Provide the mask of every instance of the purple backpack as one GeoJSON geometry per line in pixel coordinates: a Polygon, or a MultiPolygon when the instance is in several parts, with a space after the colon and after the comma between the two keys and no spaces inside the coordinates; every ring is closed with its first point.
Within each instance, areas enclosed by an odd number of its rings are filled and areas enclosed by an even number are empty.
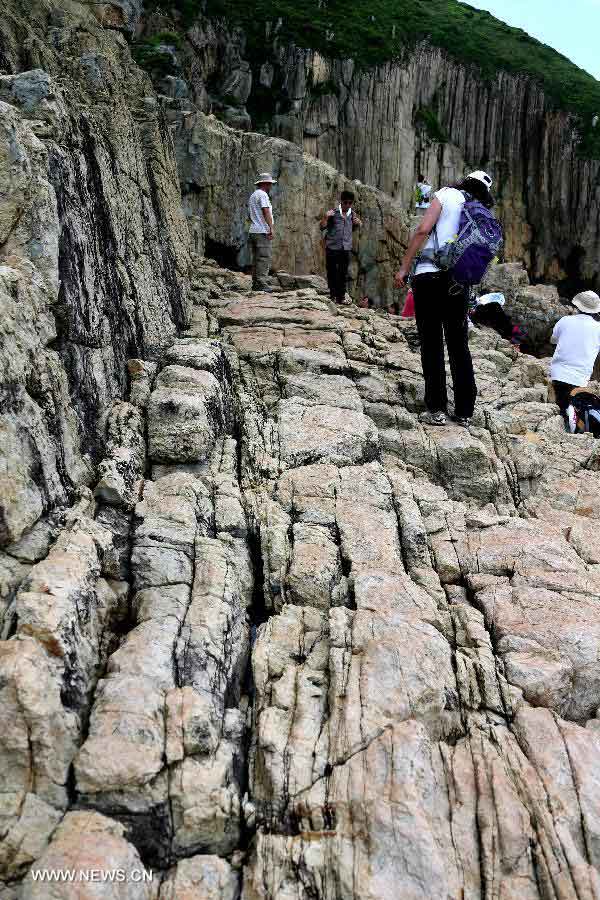
{"type": "Polygon", "coordinates": [[[466,286],[480,284],[491,262],[500,252],[503,242],[503,234],[502,227],[491,211],[467,192],[463,192],[465,200],[461,213],[458,233],[456,238],[446,243],[440,248],[438,244],[436,228],[433,233],[435,250],[432,261],[442,269],[449,271],[456,282],[466,286]]]}

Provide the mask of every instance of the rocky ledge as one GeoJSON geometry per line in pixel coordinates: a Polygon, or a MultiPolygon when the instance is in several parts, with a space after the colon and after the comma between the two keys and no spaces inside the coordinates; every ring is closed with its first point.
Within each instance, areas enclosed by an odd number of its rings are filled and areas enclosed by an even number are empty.
{"type": "Polygon", "coordinates": [[[487,329],[471,334],[481,398],[472,427],[423,428],[418,422],[422,384],[413,323],[375,312],[332,307],[312,286],[251,295],[247,278],[197,259],[191,285],[194,301],[191,327],[155,361],[129,360],[130,395],[110,412],[106,455],[90,490],[6,548],[0,671],[1,896],[15,900],[101,896],[93,885],[43,884],[33,878],[40,869],[153,869],[153,882],[103,884],[101,897],[164,900],[459,898],[586,898],[600,897],[600,719],[600,614],[600,450],[590,435],[568,436],[547,393],[546,362],[523,355],[487,329]]]}

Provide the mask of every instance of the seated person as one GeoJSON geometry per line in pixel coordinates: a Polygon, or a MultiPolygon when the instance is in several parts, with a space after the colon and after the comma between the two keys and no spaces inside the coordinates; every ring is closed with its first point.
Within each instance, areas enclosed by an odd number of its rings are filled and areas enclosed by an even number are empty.
{"type": "Polygon", "coordinates": [[[477,299],[477,303],[471,314],[471,320],[476,325],[489,327],[496,331],[501,337],[506,338],[518,347],[525,339],[526,335],[520,327],[514,324],[504,310],[505,298],[501,292],[493,292],[481,296],[477,299]]]}
{"type": "Polygon", "coordinates": [[[552,361],[550,373],[557,403],[566,422],[567,409],[570,405],[571,393],[575,388],[587,385],[591,377],[596,359],[600,350],[600,322],[597,317],[600,312],[600,298],[594,291],[585,291],[576,295],[572,302],[577,309],[576,313],[562,317],[556,324],[550,341],[557,345],[552,361]]]}

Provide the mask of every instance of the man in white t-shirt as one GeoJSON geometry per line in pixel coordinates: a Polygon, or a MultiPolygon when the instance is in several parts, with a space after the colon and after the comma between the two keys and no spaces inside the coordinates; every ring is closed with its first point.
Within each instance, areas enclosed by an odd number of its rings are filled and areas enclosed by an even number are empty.
{"type": "Polygon", "coordinates": [[[272,257],[273,221],[272,207],[270,196],[272,185],[277,183],[270,173],[261,173],[255,183],[257,189],[252,194],[249,199],[248,208],[251,222],[249,230],[249,241],[252,253],[252,286],[253,290],[269,293],[273,290],[268,287],[266,280],[268,276],[272,257]]]}
{"type": "Polygon", "coordinates": [[[600,298],[594,291],[585,291],[576,295],[572,302],[578,311],[576,314],[562,317],[554,327],[551,342],[557,345],[552,361],[550,373],[557,403],[564,418],[570,403],[571,392],[576,388],[587,385],[591,377],[596,359],[600,350],[600,322],[595,317],[600,311],[600,298]]]}
{"type": "Polygon", "coordinates": [[[428,183],[425,175],[419,173],[418,182],[416,188],[416,208],[419,210],[424,210],[429,208],[431,200],[432,186],[428,183]]]}
{"type": "Polygon", "coordinates": [[[490,190],[493,179],[484,171],[474,171],[454,187],[445,187],[436,192],[409,244],[400,269],[395,278],[395,287],[403,287],[416,256],[417,264],[411,283],[414,298],[416,323],[419,336],[425,389],[425,404],[428,409],[419,417],[425,425],[446,425],[448,410],[444,348],[444,339],[447,347],[454,392],[454,412],[451,418],[459,425],[468,426],[473,413],[477,392],[471,356],[468,344],[468,291],[453,282],[450,275],[435,264],[436,250],[457,236],[466,192],[488,208],[494,203],[490,190]]]}

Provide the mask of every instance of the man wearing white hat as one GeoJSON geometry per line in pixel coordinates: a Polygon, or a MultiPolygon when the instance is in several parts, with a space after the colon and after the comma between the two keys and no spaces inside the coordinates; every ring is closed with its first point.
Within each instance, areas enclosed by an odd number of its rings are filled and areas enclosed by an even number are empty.
{"type": "Polygon", "coordinates": [[[268,276],[272,257],[273,221],[272,207],[270,196],[272,185],[277,183],[270,173],[261,173],[255,183],[256,189],[250,196],[248,206],[251,223],[249,230],[249,240],[252,252],[252,286],[254,290],[271,293],[266,281],[268,276]]]}
{"type": "Polygon", "coordinates": [[[569,406],[571,393],[575,388],[587,385],[591,377],[596,359],[600,350],[600,321],[596,318],[600,311],[600,297],[594,292],[590,290],[577,294],[572,301],[577,310],[576,314],[562,317],[554,327],[551,342],[557,345],[551,364],[551,377],[557,403],[564,417],[569,406]]]}

